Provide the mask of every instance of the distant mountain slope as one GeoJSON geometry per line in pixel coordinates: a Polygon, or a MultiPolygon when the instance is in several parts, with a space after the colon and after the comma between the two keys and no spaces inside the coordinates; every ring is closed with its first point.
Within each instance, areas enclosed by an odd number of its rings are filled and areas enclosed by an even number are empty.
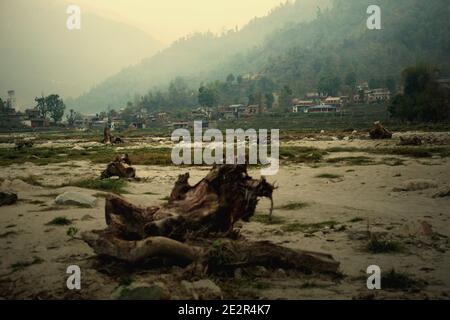
{"type": "Polygon", "coordinates": [[[300,1],[282,6],[266,17],[254,20],[241,30],[218,37],[207,34],[196,34],[176,42],[169,48],[135,66],[131,67],[112,77],[74,101],[73,105],[85,110],[89,109],[102,110],[108,105],[115,108],[125,105],[136,93],[143,94],[156,85],[167,86],[168,82],[178,76],[186,78],[193,89],[204,81],[224,80],[228,73],[240,74],[253,73],[263,75],[275,81],[278,88],[288,84],[296,95],[316,89],[320,78],[339,78],[344,85],[347,74],[354,72],[359,82],[377,78],[382,83],[388,77],[395,77],[398,83],[400,71],[405,67],[421,61],[434,64],[444,73],[448,74],[450,66],[450,7],[447,0],[331,0],[331,5],[326,9],[320,10],[315,20],[318,3],[324,8],[325,3],[300,1]],[[368,16],[366,12],[369,5],[380,5],[382,12],[382,30],[369,30],[366,25],[368,16]]]}
{"type": "Polygon", "coordinates": [[[245,55],[235,56],[219,69],[212,72],[216,74],[234,72],[252,72],[263,74],[277,82],[280,86],[287,83],[297,94],[316,89],[320,77],[337,76],[343,81],[348,73],[355,72],[359,80],[384,79],[389,76],[398,77],[402,69],[417,62],[425,62],[433,64],[446,74],[450,70],[450,8],[448,0],[431,0],[427,1],[417,0],[334,0],[332,10],[323,11],[316,20],[309,23],[301,23],[284,28],[268,37],[264,44],[245,55]],[[369,5],[379,5],[382,13],[382,30],[369,30],[366,26],[367,16],[366,11],[369,5]]]}
{"type": "Polygon", "coordinates": [[[246,52],[256,46],[261,45],[266,36],[290,23],[305,22],[315,19],[318,7],[326,7],[331,0],[300,0],[294,3],[281,5],[264,17],[256,18],[239,31],[231,31],[218,37],[210,33],[190,35],[175,42],[172,46],[137,65],[126,69],[96,86],[86,94],[72,101],[67,101],[70,105],[82,111],[93,110],[104,110],[109,105],[115,108],[124,106],[127,101],[131,100],[135,94],[142,94],[154,86],[167,85],[168,81],[178,76],[198,79],[207,78],[211,70],[216,69],[230,59],[233,55],[246,52]]]}
{"type": "Polygon", "coordinates": [[[81,31],[67,31],[66,24],[67,17],[66,10],[68,4],[62,1],[48,0],[0,0],[0,68],[1,72],[0,83],[0,96],[6,96],[6,90],[15,89],[19,106],[28,106],[34,103],[34,97],[44,93],[57,93],[64,97],[71,96],[78,96],[95,84],[118,72],[125,67],[140,62],[143,58],[153,55],[162,45],[143,32],[135,28],[99,17],[82,11],[81,20],[81,31]]]}

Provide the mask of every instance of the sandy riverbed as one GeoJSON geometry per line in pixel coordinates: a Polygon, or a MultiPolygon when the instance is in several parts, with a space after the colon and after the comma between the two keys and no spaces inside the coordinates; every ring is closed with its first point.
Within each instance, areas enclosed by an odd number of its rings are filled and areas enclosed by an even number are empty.
{"type": "MultiPolygon", "coordinates": [[[[339,163],[297,164],[282,163],[279,173],[268,180],[279,186],[274,195],[275,205],[274,217],[283,218],[279,224],[268,224],[254,221],[242,224],[241,233],[251,240],[268,240],[287,247],[331,253],[341,264],[341,271],[344,276],[338,280],[320,276],[302,277],[282,272],[272,275],[263,275],[264,285],[258,288],[243,288],[241,293],[230,293],[224,290],[224,297],[274,298],[279,299],[345,299],[375,297],[379,298],[448,299],[450,294],[450,197],[432,198],[438,190],[450,187],[450,158],[435,157],[423,159],[395,156],[404,162],[400,165],[390,165],[383,162],[384,156],[362,152],[343,152],[330,154],[326,157],[364,156],[374,160],[374,165],[351,165],[339,163]],[[427,283],[423,288],[411,290],[380,290],[375,293],[366,289],[365,269],[372,264],[380,266],[383,272],[394,268],[427,283]],[[366,240],[358,236],[368,230],[402,244],[400,252],[374,254],[365,250],[366,240]],[[294,223],[311,224],[335,220],[335,226],[322,228],[312,233],[286,230],[283,226],[294,223]],[[411,179],[425,179],[438,185],[423,190],[395,192],[394,188],[411,179]],[[289,203],[302,203],[300,207],[293,210],[280,208],[289,203]],[[423,230],[423,222],[432,227],[432,234],[423,230]],[[321,174],[333,174],[332,178],[317,178],[321,174]]],[[[93,165],[86,161],[72,162],[69,158],[67,162],[38,166],[30,163],[14,164],[0,169],[1,189],[17,192],[20,200],[16,205],[0,207],[0,297],[5,299],[18,298],[86,298],[111,299],[121,280],[101,268],[89,246],[80,240],[70,238],[66,233],[69,226],[49,226],[45,224],[56,217],[63,216],[73,220],[73,226],[82,231],[104,228],[104,199],[101,191],[58,186],[70,180],[98,176],[105,165],[93,165]],[[55,196],[69,190],[78,191],[98,197],[95,208],[83,208],[54,205],[55,196]],[[66,267],[74,263],[82,268],[82,290],[75,292],[66,289],[66,267]],[[43,186],[31,185],[17,178],[31,175],[35,176],[43,186]],[[32,261],[37,256],[40,262],[21,268],[11,268],[15,263],[32,261]]],[[[140,177],[145,177],[145,181],[128,183],[125,198],[139,205],[146,206],[164,202],[179,174],[189,171],[192,184],[201,179],[210,168],[189,168],[154,166],[135,166],[140,177]]],[[[169,269],[157,274],[140,270],[134,277],[140,280],[163,282],[171,298],[191,298],[178,289],[169,269]]],[[[344,147],[377,147],[381,142],[356,140],[290,141],[287,145],[313,146],[317,148],[344,147]]],[[[266,215],[270,206],[268,200],[261,200],[256,215],[266,215]]],[[[249,174],[257,178],[260,171],[252,168],[249,174]]],[[[385,141],[381,146],[395,146],[395,141],[385,141]]]]}

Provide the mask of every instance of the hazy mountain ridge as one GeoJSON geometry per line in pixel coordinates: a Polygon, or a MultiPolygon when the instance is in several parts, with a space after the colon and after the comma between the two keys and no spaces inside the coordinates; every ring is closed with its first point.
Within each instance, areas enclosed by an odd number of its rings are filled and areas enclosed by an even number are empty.
{"type": "Polygon", "coordinates": [[[86,12],[81,11],[81,30],[70,31],[66,28],[67,12],[66,14],[67,3],[51,0],[28,1],[24,0],[2,0],[0,13],[1,17],[0,22],[0,49],[2,53],[0,61],[0,68],[2,75],[0,82],[0,96],[6,95],[6,90],[12,89],[16,90],[18,105],[24,107],[34,104],[34,97],[42,94],[57,93],[64,97],[82,94],[96,83],[119,71],[124,67],[136,63],[153,54],[160,48],[161,44],[142,31],[130,26],[108,20],[86,12]]]}
{"type": "Polygon", "coordinates": [[[280,7],[265,18],[256,19],[243,29],[220,37],[209,34],[195,34],[178,41],[170,47],[151,58],[112,77],[75,101],[73,105],[83,110],[91,109],[103,110],[109,105],[114,108],[120,108],[133,99],[135,94],[144,94],[155,85],[166,86],[169,81],[177,77],[184,77],[194,89],[201,82],[225,78],[228,73],[240,74],[253,73],[263,75],[275,81],[278,87],[288,84],[296,95],[312,90],[317,90],[317,84],[322,77],[339,77],[343,83],[347,73],[354,72],[359,82],[374,78],[382,81],[388,77],[398,78],[403,68],[421,61],[434,64],[444,73],[449,72],[450,41],[448,37],[450,8],[445,0],[432,0],[425,2],[418,0],[333,0],[329,9],[321,9],[315,21],[316,3],[310,4],[308,13],[303,12],[308,19],[300,20],[295,9],[300,10],[301,2],[280,7]],[[382,30],[369,30],[366,25],[368,5],[379,5],[382,9],[382,30]],[[262,32],[266,23],[272,25],[262,32]]]}
{"type": "Polygon", "coordinates": [[[310,90],[316,90],[319,78],[325,76],[337,76],[343,79],[348,72],[355,72],[359,81],[390,76],[398,77],[401,70],[405,67],[422,61],[436,65],[444,74],[449,72],[450,41],[448,37],[450,8],[445,0],[431,0],[427,2],[416,0],[399,0],[394,2],[385,0],[335,0],[332,10],[322,12],[316,20],[310,23],[301,23],[284,28],[272,34],[263,45],[246,54],[235,57],[213,73],[246,71],[262,74],[276,81],[280,85],[289,84],[297,94],[310,90]],[[382,30],[369,30],[366,26],[367,17],[366,10],[371,3],[382,7],[382,30]]]}
{"type": "Polygon", "coordinates": [[[171,46],[139,64],[124,70],[96,86],[88,93],[72,101],[68,101],[70,105],[82,111],[95,109],[100,110],[106,109],[108,105],[114,108],[124,106],[126,102],[132,99],[135,94],[143,94],[155,86],[165,86],[172,79],[179,76],[197,81],[204,79],[211,79],[211,71],[226,63],[233,55],[244,52],[260,45],[268,35],[290,23],[298,21],[310,21],[315,18],[318,5],[323,7],[329,4],[329,0],[305,0],[281,5],[270,12],[267,16],[254,19],[238,32],[234,30],[219,36],[208,33],[198,33],[187,36],[175,42],[171,46]]]}

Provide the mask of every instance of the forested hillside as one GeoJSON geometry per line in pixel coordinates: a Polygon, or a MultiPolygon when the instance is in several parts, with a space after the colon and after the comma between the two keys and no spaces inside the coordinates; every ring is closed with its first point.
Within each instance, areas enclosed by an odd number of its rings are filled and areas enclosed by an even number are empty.
{"type": "Polygon", "coordinates": [[[161,87],[146,95],[143,106],[150,109],[163,106],[169,108],[196,105],[198,87],[202,84],[216,95],[217,104],[235,102],[247,103],[261,98],[273,91],[287,95],[299,95],[323,87],[337,93],[358,81],[370,81],[381,86],[398,83],[401,70],[418,62],[425,62],[436,66],[444,75],[449,71],[450,41],[448,34],[450,27],[450,7],[447,0],[431,0],[426,2],[419,0],[332,0],[332,7],[319,9],[310,3],[302,18],[293,12],[300,9],[302,1],[280,7],[266,18],[255,20],[242,30],[217,37],[210,34],[197,34],[180,40],[171,47],[140,65],[126,70],[101,84],[86,95],[72,102],[84,111],[88,108],[105,109],[109,105],[113,107],[124,106],[126,102],[135,100],[135,94],[144,95],[157,83],[161,87]],[[378,4],[382,10],[382,30],[369,30],[366,26],[368,5],[378,4]],[[255,81],[243,81],[242,75],[256,75],[255,81]]]}
{"type": "Polygon", "coordinates": [[[192,34],[178,40],[168,48],[136,65],[125,69],[121,72],[96,86],[91,91],[75,100],[68,100],[67,103],[71,106],[82,111],[105,109],[109,105],[113,107],[123,106],[126,102],[133,99],[136,93],[143,94],[155,86],[166,87],[171,80],[179,76],[186,78],[192,87],[197,86],[199,80],[209,78],[211,71],[226,63],[235,54],[245,53],[249,50],[261,45],[266,37],[273,32],[291,23],[306,22],[315,19],[318,7],[326,7],[331,0],[300,0],[296,2],[283,4],[271,11],[267,16],[254,19],[240,30],[231,30],[221,35],[215,35],[211,33],[200,33],[192,34]]]}

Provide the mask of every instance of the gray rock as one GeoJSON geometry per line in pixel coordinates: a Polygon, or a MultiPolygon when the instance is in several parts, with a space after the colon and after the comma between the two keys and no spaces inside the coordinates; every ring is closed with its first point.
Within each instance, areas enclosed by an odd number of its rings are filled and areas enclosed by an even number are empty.
{"type": "Polygon", "coordinates": [[[75,192],[66,192],[56,197],[58,198],[55,199],[55,203],[61,205],[73,205],[85,207],[95,207],[96,202],[96,198],[92,196],[83,193],[75,192]]]}
{"type": "Polygon", "coordinates": [[[183,281],[181,283],[184,288],[188,293],[192,295],[194,299],[206,300],[221,299],[223,298],[221,289],[212,281],[208,279],[204,279],[197,281],[193,282],[183,281]]]}
{"type": "Polygon", "coordinates": [[[440,190],[432,196],[434,197],[432,198],[439,198],[450,197],[450,188],[448,187],[446,188],[444,188],[440,190]]]}
{"type": "Polygon", "coordinates": [[[119,288],[117,292],[112,296],[119,300],[166,300],[170,299],[170,294],[164,284],[160,283],[149,284],[140,282],[137,282],[127,287],[123,286],[119,288]]]}
{"type": "Polygon", "coordinates": [[[348,238],[351,240],[365,240],[369,239],[370,235],[368,231],[366,230],[350,230],[348,231],[347,232],[348,238]]]}

